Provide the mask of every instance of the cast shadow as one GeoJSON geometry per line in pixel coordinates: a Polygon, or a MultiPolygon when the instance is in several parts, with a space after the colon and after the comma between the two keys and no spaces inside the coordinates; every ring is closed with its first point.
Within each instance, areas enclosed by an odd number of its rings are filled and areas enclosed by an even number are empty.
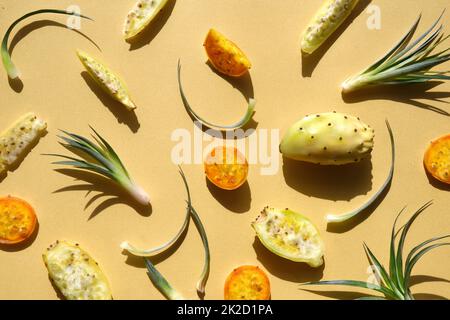
{"type": "Polygon", "coordinates": [[[433,102],[437,102],[445,104],[450,104],[450,102],[443,99],[450,98],[450,91],[431,92],[430,90],[443,83],[438,81],[429,81],[431,82],[420,84],[399,85],[385,86],[378,86],[368,87],[355,92],[341,94],[345,103],[353,104],[369,100],[389,100],[410,105],[419,108],[434,112],[449,117],[450,113],[447,111],[423,101],[418,101],[418,99],[427,100],[433,102]]]}
{"type": "Polygon", "coordinates": [[[8,77],[8,82],[9,84],[11,89],[17,93],[21,93],[23,90],[24,86],[23,82],[19,77],[15,79],[10,79],[12,78],[8,77]]]}
{"type": "Polygon", "coordinates": [[[411,276],[410,283],[410,287],[424,283],[428,283],[439,282],[450,284],[450,280],[449,280],[445,278],[438,277],[425,275],[413,275],[415,276],[411,276]]]}
{"type": "Polygon", "coordinates": [[[323,43],[321,47],[316,50],[313,54],[307,54],[302,51],[302,77],[311,77],[314,71],[319,63],[323,57],[328,51],[344,32],[353,22],[367,7],[371,2],[373,0],[361,0],[357,5],[350,15],[336,31],[323,43]]]}
{"type": "Polygon", "coordinates": [[[226,131],[212,128],[203,125],[188,112],[188,114],[191,119],[196,127],[204,133],[214,138],[217,138],[225,140],[240,140],[245,139],[252,135],[256,130],[259,124],[259,123],[252,118],[246,125],[239,129],[226,131]]]}
{"type": "MultiPolygon", "coordinates": [[[[316,294],[321,296],[324,297],[337,300],[345,300],[343,301],[355,300],[364,297],[377,297],[370,294],[366,294],[362,293],[347,291],[320,291],[318,290],[304,289],[308,286],[301,286],[302,290],[307,292],[316,294]]],[[[378,297],[382,297],[381,295],[378,297]]]]}
{"type": "Polygon", "coordinates": [[[392,184],[389,184],[380,196],[365,210],[361,212],[356,216],[349,220],[341,223],[331,224],[327,224],[327,232],[335,233],[340,234],[345,233],[352,230],[359,225],[368,219],[375,211],[381,203],[382,203],[389,192],[392,184]]]}
{"type": "Polygon", "coordinates": [[[124,124],[128,126],[133,133],[139,132],[140,125],[139,121],[134,110],[131,111],[126,109],[121,103],[115,100],[105,92],[102,89],[89,74],[87,71],[82,71],[81,75],[90,89],[91,89],[104,106],[109,109],[111,113],[115,116],[119,124],[124,124]]]}
{"type": "Polygon", "coordinates": [[[67,299],[62,293],[58,287],[56,285],[53,280],[50,276],[49,274],[48,278],[52,286],[55,291],[57,298],[63,301],[67,300],[67,299]]]}
{"type": "Polygon", "coordinates": [[[165,7],[158,14],[156,18],[139,34],[134,38],[129,41],[130,47],[129,51],[133,51],[141,48],[146,45],[149,45],[153,40],[159,33],[165,25],[170,17],[174,9],[177,0],[169,0],[165,7]]]}
{"type": "Polygon", "coordinates": [[[57,193],[77,191],[86,191],[85,199],[93,192],[99,192],[88,200],[84,210],[88,210],[94,203],[102,198],[107,197],[108,198],[95,207],[89,216],[88,221],[92,219],[110,207],[120,204],[125,204],[131,207],[142,216],[147,217],[151,215],[152,211],[151,205],[145,206],[138,203],[133,199],[118,186],[109,180],[97,174],[75,169],[55,169],[55,171],[75,179],[74,181],[88,182],[85,184],[76,184],[61,188],[52,193],[57,193]]]}
{"type": "MultiPolygon", "coordinates": [[[[21,28],[15,35],[11,41],[9,48],[9,52],[11,56],[15,48],[20,41],[29,34],[34,31],[46,27],[56,27],[68,29],[65,24],[57,22],[50,20],[40,20],[31,23],[21,28]]],[[[23,89],[24,86],[22,81],[19,79],[9,79],[9,85],[15,92],[20,93],[23,89]]],[[[96,44],[94,40],[80,31],[74,29],[70,29],[74,32],[80,35],[91,43],[100,51],[101,51],[100,47],[96,44]]]]}
{"type": "Polygon", "coordinates": [[[206,63],[211,70],[217,75],[223,79],[230,84],[233,88],[237,90],[244,96],[247,101],[251,98],[254,98],[254,89],[252,80],[250,72],[246,72],[243,76],[239,77],[234,77],[228,76],[217,71],[210,61],[208,60],[206,63]]]}
{"type": "Polygon", "coordinates": [[[20,243],[11,245],[0,244],[0,251],[11,252],[17,252],[22,251],[26,249],[32,245],[36,239],[38,235],[40,226],[38,220],[36,223],[35,229],[30,237],[24,241],[20,243]]]}
{"type": "Polygon", "coordinates": [[[340,166],[322,166],[294,160],[283,157],[283,172],[286,182],[290,187],[307,196],[336,201],[349,201],[357,196],[366,194],[372,190],[372,164],[371,159],[366,159],[358,163],[340,166]]]}
{"type": "Polygon", "coordinates": [[[13,172],[18,169],[29,153],[36,147],[40,140],[44,138],[48,133],[48,132],[49,131],[45,130],[40,134],[39,138],[34,139],[30,145],[29,145],[22,151],[14,164],[10,166],[7,166],[7,170],[1,174],[0,175],[0,183],[8,176],[8,172],[13,172]]]}
{"type": "Polygon", "coordinates": [[[263,246],[263,245],[256,236],[253,247],[257,255],[257,259],[265,268],[272,275],[283,280],[299,284],[312,281],[320,281],[323,276],[323,271],[325,267],[325,262],[320,268],[312,268],[304,263],[297,263],[280,257],[276,255],[263,246]]]}
{"type": "Polygon", "coordinates": [[[430,185],[434,186],[433,187],[443,191],[450,191],[450,185],[440,181],[435,178],[427,171],[426,170],[427,177],[429,181],[430,185]]]}
{"type": "MultiPolygon", "coordinates": [[[[326,297],[341,300],[352,300],[357,299],[363,297],[372,296],[370,293],[369,295],[356,292],[348,291],[323,291],[304,289],[306,286],[301,287],[305,291],[317,294],[326,297]]],[[[450,281],[446,279],[437,277],[423,275],[411,276],[411,287],[422,283],[433,282],[441,282],[450,283],[450,281]]],[[[426,293],[418,293],[413,295],[416,300],[448,300],[446,297],[438,295],[426,293]]]]}
{"type": "Polygon", "coordinates": [[[444,300],[448,301],[448,298],[440,295],[424,293],[417,293],[413,295],[416,300],[444,300]]]}
{"type": "Polygon", "coordinates": [[[206,182],[208,189],[213,197],[225,208],[235,213],[241,214],[250,211],[252,198],[251,197],[251,191],[248,182],[246,182],[239,188],[235,190],[223,190],[219,188],[212,183],[206,178],[206,182]]]}

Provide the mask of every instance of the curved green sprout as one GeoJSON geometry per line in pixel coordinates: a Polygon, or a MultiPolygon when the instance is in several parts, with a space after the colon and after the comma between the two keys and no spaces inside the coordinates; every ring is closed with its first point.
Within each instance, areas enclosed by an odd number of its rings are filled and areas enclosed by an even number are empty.
{"type": "Polygon", "coordinates": [[[436,48],[449,38],[449,36],[444,37],[443,33],[443,25],[437,27],[442,18],[443,13],[432,26],[432,27],[410,44],[412,38],[421,20],[421,15],[416,21],[412,27],[396,46],[389,51],[386,55],[360,74],[347,79],[342,85],[343,92],[351,92],[369,86],[423,83],[433,80],[450,80],[450,71],[431,71],[430,69],[443,63],[450,60],[449,47],[437,53],[433,53],[436,48]]]}
{"type": "Polygon", "coordinates": [[[175,290],[160,272],[159,272],[153,264],[148,258],[143,258],[148,272],[148,276],[156,288],[169,300],[186,300],[176,289],[175,290]]]}
{"type": "Polygon", "coordinates": [[[432,202],[430,201],[416,211],[404,226],[397,230],[396,228],[397,222],[404,209],[398,215],[394,223],[391,234],[389,272],[384,267],[375,256],[365,243],[364,248],[370,264],[374,266],[380,283],[376,284],[360,281],[346,280],[311,282],[302,285],[341,285],[368,289],[383,294],[383,297],[365,297],[360,299],[367,300],[379,300],[383,299],[400,300],[415,300],[410,290],[411,282],[411,274],[416,263],[427,253],[437,248],[450,245],[450,242],[437,242],[444,239],[450,238],[450,234],[432,238],[421,243],[413,248],[404,260],[403,254],[404,246],[407,234],[415,220],[428,208],[431,206],[432,202]],[[398,235],[400,235],[397,246],[396,245],[398,235]]]}
{"type": "Polygon", "coordinates": [[[181,294],[177,292],[157,270],[156,268],[148,258],[169,248],[178,240],[188,227],[191,216],[200,234],[203,243],[205,254],[204,266],[201,274],[196,286],[197,291],[200,295],[204,295],[206,283],[208,279],[210,270],[210,254],[209,245],[205,229],[197,212],[192,205],[190,189],[186,178],[183,171],[180,166],[179,171],[186,189],[187,195],[187,212],[184,222],[182,226],[174,237],[163,245],[150,249],[139,249],[126,242],[121,243],[121,248],[136,256],[144,257],[146,263],[148,274],[153,283],[168,299],[172,300],[183,299],[181,294]]]}
{"type": "Polygon", "coordinates": [[[103,138],[91,127],[95,134],[94,138],[97,143],[95,143],[86,138],[79,135],[63,131],[66,136],[58,136],[65,142],[64,146],[70,150],[75,151],[85,157],[95,160],[95,162],[90,162],[86,160],[80,159],[58,154],[46,154],[48,155],[68,159],[65,161],[60,161],[52,163],[58,165],[65,165],[72,166],[78,169],[92,172],[103,176],[115,182],[120,186],[141,205],[148,206],[150,202],[148,194],[139,186],[134,182],[117,154],[107,141],[103,138]]]}
{"type": "Polygon", "coordinates": [[[10,55],[8,47],[8,43],[9,37],[14,27],[22,21],[30,17],[38,14],[49,13],[68,15],[78,16],[85,19],[92,20],[92,19],[88,17],[74,12],[70,12],[62,10],[52,9],[39,9],[41,10],[34,11],[26,14],[15,21],[11,25],[7,30],[4,36],[1,47],[1,52],[2,60],[4,67],[8,74],[11,79],[15,79],[21,76],[19,71],[13,62],[10,55]]]}
{"type": "Polygon", "coordinates": [[[383,184],[379,190],[364,204],[359,208],[350,212],[341,215],[337,215],[331,214],[327,215],[326,219],[328,223],[333,224],[342,223],[347,221],[358,215],[372,205],[381,195],[391,183],[393,178],[395,165],[395,143],[393,133],[390,125],[387,119],[386,123],[388,130],[391,143],[391,163],[390,170],[388,176],[383,184]]]}
{"type": "Polygon", "coordinates": [[[180,94],[184,105],[187,111],[192,118],[202,124],[202,125],[211,129],[222,131],[231,131],[239,129],[245,127],[249,123],[253,116],[255,111],[256,100],[250,98],[247,110],[244,116],[237,123],[230,125],[217,125],[205,120],[201,117],[193,110],[188,101],[186,97],[182,86],[181,79],[181,63],[179,59],[178,64],[178,82],[180,94]]]}
{"type": "Polygon", "coordinates": [[[202,272],[199,280],[196,285],[197,291],[200,295],[204,295],[205,291],[205,286],[209,276],[210,268],[210,255],[209,244],[206,233],[205,229],[201,221],[200,217],[194,207],[192,206],[190,192],[186,177],[185,177],[184,173],[180,167],[180,174],[182,178],[186,188],[188,196],[187,204],[190,209],[192,217],[201,237],[204,248],[205,257],[204,258],[204,264],[202,272]]]}

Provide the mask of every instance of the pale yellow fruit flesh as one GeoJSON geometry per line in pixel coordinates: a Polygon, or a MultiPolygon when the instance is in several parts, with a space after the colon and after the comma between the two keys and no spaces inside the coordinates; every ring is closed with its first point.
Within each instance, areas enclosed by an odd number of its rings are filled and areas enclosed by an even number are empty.
{"type": "Polygon", "coordinates": [[[170,0],[139,0],[128,14],[125,22],[124,31],[124,35],[126,40],[131,40],[141,33],[156,17],[161,10],[165,7],[170,0]]]}
{"type": "Polygon", "coordinates": [[[88,73],[103,90],[108,93],[111,97],[125,106],[129,111],[136,109],[136,106],[132,100],[125,84],[120,78],[120,77],[113,72],[104,64],[83,51],[77,50],[78,57],[88,73]]]}
{"type": "Polygon", "coordinates": [[[266,207],[252,225],[258,237],[262,243],[268,250],[281,257],[296,262],[303,262],[314,268],[320,267],[323,263],[324,247],[321,237],[317,229],[308,218],[300,214],[287,209],[282,210],[266,207]]]}
{"type": "Polygon", "coordinates": [[[51,280],[64,296],[67,300],[111,300],[112,296],[109,282],[95,260],[77,244],[73,244],[66,241],[58,241],[46,250],[43,255],[43,259],[51,280]]]}

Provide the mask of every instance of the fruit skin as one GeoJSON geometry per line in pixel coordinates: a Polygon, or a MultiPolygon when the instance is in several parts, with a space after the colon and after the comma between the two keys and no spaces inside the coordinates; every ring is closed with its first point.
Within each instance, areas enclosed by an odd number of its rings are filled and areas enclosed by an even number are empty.
{"type": "Polygon", "coordinates": [[[136,109],[136,105],[134,103],[131,99],[126,86],[124,82],[104,64],[98,60],[81,50],[77,50],[77,55],[83,65],[88,73],[103,90],[107,93],[114,99],[122,104],[130,111],[136,109]]]}
{"type": "Polygon", "coordinates": [[[314,268],[317,268],[323,265],[324,245],[318,230],[308,218],[298,213],[288,209],[282,210],[266,207],[252,224],[252,226],[261,242],[269,251],[283,258],[296,262],[303,262],[314,268]]]}
{"type": "Polygon", "coordinates": [[[41,119],[40,119],[33,113],[27,113],[19,119],[10,127],[0,135],[0,174],[5,173],[8,168],[16,163],[23,155],[33,142],[39,139],[40,137],[45,131],[47,127],[47,123],[41,119]]]}
{"type": "Polygon", "coordinates": [[[424,159],[424,165],[428,173],[438,180],[442,182],[450,185],[450,133],[432,142],[425,154],[424,159]]]}
{"type": "Polygon", "coordinates": [[[0,244],[5,245],[13,245],[21,243],[29,239],[35,231],[38,221],[34,209],[25,201],[21,199],[10,196],[0,198],[0,228],[8,228],[10,225],[11,214],[16,216],[12,219],[13,223],[16,227],[25,228],[19,236],[13,239],[8,237],[1,236],[3,230],[0,230],[0,244]],[[14,209],[10,210],[12,206],[14,209]]]}
{"type": "Polygon", "coordinates": [[[169,1],[174,1],[172,0],[139,0],[128,14],[125,23],[123,32],[125,37],[125,41],[131,41],[144,31],[156,17],[159,13],[165,7],[169,1]]]}
{"type": "Polygon", "coordinates": [[[251,67],[251,63],[242,50],[238,46],[214,29],[210,29],[204,43],[204,46],[210,61],[216,70],[226,75],[234,77],[239,77],[245,74],[251,67]]]}
{"type": "Polygon", "coordinates": [[[228,277],[225,283],[224,292],[224,300],[270,300],[271,297],[270,282],[265,272],[256,266],[242,266],[235,269],[228,277]]]}
{"type": "Polygon", "coordinates": [[[362,122],[359,118],[346,114],[334,112],[315,114],[307,116],[293,125],[284,136],[280,145],[280,151],[284,157],[295,160],[324,165],[341,165],[358,162],[370,155],[373,149],[374,143],[374,130],[368,125],[362,122]]]}
{"type": "Polygon", "coordinates": [[[50,246],[43,254],[43,261],[48,270],[50,278],[67,300],[112,300],[111,290],[107,279],[95,260],[77,244],[74,244],[67,241],[56,241],[56,243],[50,246]]]}
{"type": "Polygon", "coordinates": [[[321,46],[337,29],[348,17],[359,2],[359,0],[326,0],[313,18],[303,34],[301,46],[304,53],[311,54],[321,46]]]}

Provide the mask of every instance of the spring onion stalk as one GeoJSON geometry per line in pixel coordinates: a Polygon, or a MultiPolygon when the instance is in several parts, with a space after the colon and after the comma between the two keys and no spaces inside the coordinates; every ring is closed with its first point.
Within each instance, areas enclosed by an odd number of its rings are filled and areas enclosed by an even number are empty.
{"type": "Polygon", "coordinates": [[[172,239],[165,243],[157,247],[152,248],[148,249],[144,249],[138,248],[126,241],[122,242],[120,246],[122,249],[136,256],[141,257],[150,257],[155,255],[171,247],[178,240],[188,227],[190,219],[191,210],[188,207],[186,217],[181,228],[180,228],[178,232],[172,239]]]}
{"type": "Polygon", "coordinates": [[[170,284],[164,277],[156,268],[149,259],[145,258],[144,260],[148,273],[148,275],[152,282],[155,286],[167,299],[172,300],[186,300],[178,291],[173,288],[170,284]]]}
{"type": "Polygon", "coordinates": [[[432,202],[428,202],[418,210],[412,216],[405,225],[398,229],[396,227],[398,219],[404,210],[400,212],[395,220],[391,233],[390,249],[389,270],[384,267],[365,243],[364,248],[370,264],[375,266],[376,273],[379,278],[379,284],[375,284],[361,281],[346,280],[330,281],[308,282],[303,285],[317,285],[321,286],[328,285],[341,285],[368,289],[383,294],[383,297],[365,297],[360,299],[366,300],[368,299],[415,300],[410,290],[411,284],[411,275],[414,267],[421,258],[427,253],[437,248],[450,245],[450,242],[441,242],[441,240],[450,238],[450,234],[432,238],[421,243],[413,248],[408,254],[405,259],[403,255],[405,241],[409,230],[416,219],[427,209],[431,206],[432,202]],[[399,235],[401,237],[397,241],[399,235]]]}
{"type": "Polygon", "coordinates": [[[63,158],[68,160],[55,162],[52,164],[72,166],[77,169],[89,171],[103,176],[115,182],[120,186],[141,205],[148,206],[150,202],[148,194],[139,186],[134,182],[117,154],[107,141],[103,138],[91,127],[95,134],[93,137],[97,144],[82,136],[64,131],[61,131],[67,136],[58,136],[64,141],[63,145],[73,152],[80,154],[84,157],[93,159],[95,162],[75,158],[58,154],[49,154],[47,155],[63,158]]]}
{"type": "Polygon", "coordinates": [[[182,226],[174,237],[164,244],[154,248],[148,249],[140,249],[135,247],[127,242],[121,243],[121,248],[136,256],[145,257],[146,262],[149,275],[154,285],[169,299],[173,299],[177,296],[181,297],[167,282],[151,263],[148,258],[169,248],[178,240],[187,228],[191,216],[200,234],[203,244],[205,253],[205,257],[203,269],[199,279],[196,285],[197,292],[201,295],[204,295],[206,283],[208,279],[210,270],[210,254],[209,245],[205,229],[198,213],[192,205],[190,188],[184,173],[180,166],[180,172],[187,194],[187,212],[186,217],[182,226]]]}
{"type": "Polygon", "coordinates": [[[326,218],[327,222],[331,224],[343,223],[349,220],[363,212],[375,202],[381,195],[391,183],[393,178],[395,165],[395,143],[393,133],[390,125],[387,119],[386,124],[388,129],[391,143],[391,164],[389,173],[387,178],[379,190],[363,205],[357,209],[347,213],[340,215],[329,214],[326,218]]]}
{"type": "Polygon", "coordinates": [[[12,23],[10,27],[7,30],[5,34],[2,42],[1,51],[2,61],[5,68],[10,78],[13,79],[20,77],[20,73],[19,71],[13,62],[10,55],[8,47],[8,43],[9,37],[11,33],[15,26],[21,22],[29,17],[40,14],[49,13],[77,16],[83,18],[87,19],[92,20],[92,19],[88,17],[74,12],[70,12],[62,10],[52,9],[42,9],[40,10],[34,11],[26,14],[12,23]]]}
{"type": "Polygon", "coordinates": [[[442,18],[442,14],[433,25],[422,35],[411,43],[412,38],[421,20],[421,15],[411,28],[396,46],[395,46],[382,58],[363,72],[346,80],[342,85],[342,89],[344,93],[358,90],[367,86],[388,85],[407,84],[424,83],[433,80],[450,80],[450,71],[431,71],[432,68],[450,60],[449,48],[444,49],[436,53],[434,50],[445,41],[448,39],[448,36],[444,37],[442,25],[438,26],[442,18]]]}
{"type": "Polygon", "coordinates": [[[182,86],[181,79],[181,64],[178,60],[178,82],[180,94],[184,105],[187,111],[192,118],[200,123],[204,126],[213,129],[221,131],[232,131],[246,126],[252,118],[255,112],[256,100],[250,98],[247,110],[244,116],[237,123],[230,125],[217,125],[205,120],[196,113],[190,105],[186,97],[182,86]]]}
{"type": "Polygon", "coordinates": [[[197,291],[200,295],[204,295],[206,283],[208,279],[210,270],[210,254],[209,245],[205,229],[200,218],[200,217],[195,209],[192,205],[190,197],[190,193],[189,188],[186,177],[185,177],[184,173],[180,167],[180,174],[182,178],[186,188],[188,191],[188,199],[187,203],[189,209],[190,207],[192,217],[200,234],[204,248],[205,256],[204,260],[204,264],[202,272],[196,286],[197,291]]]}
{"type": "Polygon", "coordinates": [[[120,247],[130,253],[136,256],[141,257],[150,257],[155,255],[169,248],[174,244],[175,244],[188,227],[191,215],[191,197],[190,190],[183,172],[180,167],[180,176],[181,174],[186,189],[188,201],[188,205],[186,211],[186,215],[183,224],[175,236],[167,242],[157,247],[152,248],[148,249],[141,249],[134,246],[126,241],[121,243],[120,247]]]}

